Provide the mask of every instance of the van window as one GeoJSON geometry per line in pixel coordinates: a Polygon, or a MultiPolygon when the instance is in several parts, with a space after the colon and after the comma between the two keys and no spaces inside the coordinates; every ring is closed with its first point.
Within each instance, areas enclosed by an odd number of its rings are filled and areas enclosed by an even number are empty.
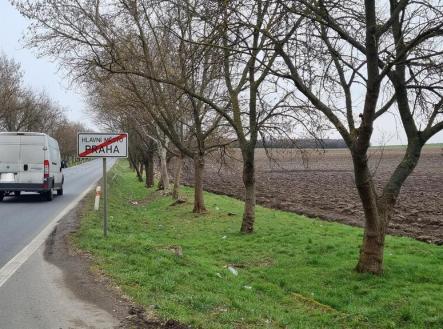
{"type": "Polygon", "coordinates": [[[51,146],[50,147],[49,149],[50,153],[50,157],[52,162],[59,162],[58,159],[58,154],[57,149],[56,149],[51,146]]]}

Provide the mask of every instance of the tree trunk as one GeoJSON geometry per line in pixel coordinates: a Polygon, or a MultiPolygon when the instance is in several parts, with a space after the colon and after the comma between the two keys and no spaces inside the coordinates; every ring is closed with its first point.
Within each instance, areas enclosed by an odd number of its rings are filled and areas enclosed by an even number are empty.
{"type": "Polygon", "coordinates": [[[141,170],[136,164],[134,167],[136,171],[137,177],[139,181],[139,182],[143,182],[143,171],[142,167],[141,170]]]}
{"type": "Polygon", "coordinates": [[[139,166],[140,178],[139,176],[141,183],[143,180],[144,165],[143,161],[140,161],[139,166]]]}
{"type": "Polygon", "coordinates": [[[161,189],[165,190],[166,192],[169,191],[170,187],[169,176],[167,165],[167,149],[161,146],[159,149],[160,164],[160,168],[161,180],[160,178],[161,185],[161,189]]]}
{"type": "Polygon", "coordinates": [[[129,160],[129,168],[132,170],[134,170],[134,160],[130,153],[129,154],[129,158],[128,156],[129,160]]]}
{"type": "Polygon", "coordinates": [[[384,243],[386,231],[386,223],[385,212],[380,212],[379,202],[372,177],[368,165],[368,160],[366,152],[363,154],[357,154],[353,153],[353,157],[355,178],[355,182],[362,204],[364,210],[365,220],[363,243],[360,250],[360,256],[356,270],[359,272],[367,272],[377,274],[381,274],[383,270],[383,261],[384,243]]]}
{"type": "Polygon", "coordinates": [[[392,217],[395,204],[403,183],[415,168],[418,162],[424,141],[417,139],[409,140],[407,149],[404,157],[391,176],[384,188],[381,196],[377,197],[372,178],[367,165],[367,155],[360,156],[353,153],[355,176],[356,184],[364,210],[365,216],[365,222],[363,243],[360,251],[360,255],[356,270],[360,272],[379,274],[383,273],[383,258],[385,237],[387,228],[392,217]]]}
{"type": "Polygon", "coordinates": [[[203,182],[204,166],[205,164],[203,155],[199,154],[193,158],[194,164],[194,206],[193,213],[202,213],[206,212],[204,201],[203,188],[203,182]]]}
{"type": "Polygon", "coordinates": [[[151,152],[149,152],[145,157],[145,166],[146,178],[146,187],[148,187],[149,188],[154,186],[154,154],[151,152]]]}
{"type": "Polygon", "coordinates": [[[141,182],[143,181],[142,174],[142,170],[141,172],[134,158],[130,156],[129,155],[129,160],[130,168],[136,171],[136,174],[139,181],[141,182]]]}
{"type": "MultiPolygon", "coordinates": [[[[383,267],[384,245],[387,226],[391,218],[393,209],[393,205],[379,205],[377,211],[378,213],[376,218],[366,218],[363,241],[360,251],[359,260],[356,269],[359,272],[365,273],[382,274],[383,272],[383,267]]],[[[383,201],[379,200],[381,204],[383,201]]]]}
{"type": "Polygon", "coordinates": [[[245,197],[244,210],[242,224],[241,229],[241,233],[252,233],[254,229],[255,213],[256,196],[255,181],[255,164],[254,149],[244,152],[243,159],[243,180],[245,191],[245,197]]]}
{"type": "Polygon", "coordinates": [[[178,200],[179,198],[179,193],[181,177],[182,170],[183,164],[183,158],[181,155],[177,157],[175,171],[174,180],[174,184],[172,194],[173,199],[178,200]]]}

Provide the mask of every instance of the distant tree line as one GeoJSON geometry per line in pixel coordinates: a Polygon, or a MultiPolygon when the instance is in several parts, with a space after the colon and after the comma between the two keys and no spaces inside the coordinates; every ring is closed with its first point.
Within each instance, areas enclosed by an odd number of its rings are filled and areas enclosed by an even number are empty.
{"type": "Polygon", "coordinates": [[[85,127],[80,123],[72,122],[68,120],[63,112],[63,109],[44,92],[37,92],[24,85],[23,78],[23,72],[19,63],[3,54],[0,54],[0,131],[12,131],[10,132],[22,131],[43,132],[53,137],[59,141],[62,159],[68,159],[76,156],[76,135],[78,131],[84,131],[85,127]]]}
{"type": "Polygon", "coordinates": [[[304,149],[331,149],[346,148],[346,142],[342,139],[317,139],[314,138],[310,139],[281,139],[259,140],[257,143],[257,148],[267,148],[304,149]]]}

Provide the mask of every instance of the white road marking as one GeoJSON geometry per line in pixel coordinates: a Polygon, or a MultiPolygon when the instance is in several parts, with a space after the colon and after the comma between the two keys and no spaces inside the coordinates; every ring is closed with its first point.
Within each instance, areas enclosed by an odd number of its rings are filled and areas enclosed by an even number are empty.
{"type": "Polygon", "coordinates": [[[34,253],[38,248],[42,245],[61,219],[73,209],[92,189],[96,184],[101,177],[96,180],[77,197],[60,212],[33,240],[18,253],[7,263],[0,269],[0,289],[7,281],[34,253]]]}

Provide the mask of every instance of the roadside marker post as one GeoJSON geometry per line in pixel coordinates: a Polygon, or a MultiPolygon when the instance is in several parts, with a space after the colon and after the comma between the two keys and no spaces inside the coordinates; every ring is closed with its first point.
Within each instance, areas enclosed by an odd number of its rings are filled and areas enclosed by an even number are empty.
{"type": "Polygon", "coordinates": [[[97,186],[96,189],[95,201],[94,206],[94,210],[98,211],[99,210],[99,206],[101,193],[101,186],[97,186]]]}
{"type": "MultiPolygon", "coordinates": [[[[103,166],[103,231],[104,237],[108,237],[108,198],[107,175],[107,158],[128,158],[128,133],[78,133],[77,140],[77,144],[78,156],[81,158],[102,158],[103,166]]],[[[94,207],[98,211],[101,188],[98,186],[96,190],[96,197],[94,207]]]]}

